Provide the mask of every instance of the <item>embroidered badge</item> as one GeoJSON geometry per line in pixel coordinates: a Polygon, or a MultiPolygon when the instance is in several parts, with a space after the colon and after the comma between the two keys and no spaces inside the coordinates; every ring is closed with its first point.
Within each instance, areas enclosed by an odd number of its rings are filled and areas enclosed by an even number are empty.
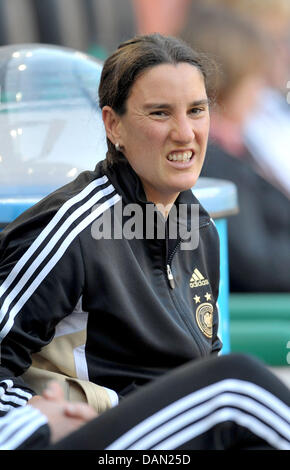
{"type": "Polygon", "coordinates": [[[199,327],[205,336],[209,338],[212,338],[213,316],[213,305],[210,303],[205,302],[200,305],[199,305],[196,311],[196,320],[199,327]]]}

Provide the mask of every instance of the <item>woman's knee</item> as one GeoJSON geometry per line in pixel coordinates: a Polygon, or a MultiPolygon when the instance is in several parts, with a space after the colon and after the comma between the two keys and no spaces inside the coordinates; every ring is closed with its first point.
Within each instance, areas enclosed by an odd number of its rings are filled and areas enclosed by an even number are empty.
{"type": "Polygon", "coordinates": [[[262,371],[266,370],[265,364],[262,361],[255,357],[244,353],[232,353],[224,355],[218,357],[219,361],[219,366],[217,361],[216,367],[217,365],[227,378],[233,377],[238,378],[253,376],[254,377],[258,371],[262,371]]]}

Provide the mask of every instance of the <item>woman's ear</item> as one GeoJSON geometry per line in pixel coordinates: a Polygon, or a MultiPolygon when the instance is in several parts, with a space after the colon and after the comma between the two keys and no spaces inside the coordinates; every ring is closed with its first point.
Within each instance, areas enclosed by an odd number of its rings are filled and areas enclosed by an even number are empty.
{"type": "Polygon", "coordinates": [[[114,145],[118,142],[120,145],[120,116],[109,106],[104,106],[102,109],[102,117],[104,124],[106,132],[107,137],[112,143],[114,145]]]}

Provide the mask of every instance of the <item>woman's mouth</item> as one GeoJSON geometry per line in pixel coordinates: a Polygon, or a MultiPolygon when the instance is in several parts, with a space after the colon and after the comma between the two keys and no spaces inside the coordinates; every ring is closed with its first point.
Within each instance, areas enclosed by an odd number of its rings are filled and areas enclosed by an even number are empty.
{"type": "Polygon", "coordinates": [[[193,153],[194,152],[187,150],[189,151],[177,152],[173,152],[168,155],[167,158],[169,161],[184,162],[189,162],[192,157],[193,153]]]}

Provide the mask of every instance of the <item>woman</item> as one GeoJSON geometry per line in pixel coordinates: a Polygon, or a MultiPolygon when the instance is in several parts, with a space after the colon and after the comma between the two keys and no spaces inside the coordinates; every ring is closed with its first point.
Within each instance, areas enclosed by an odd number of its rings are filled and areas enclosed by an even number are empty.
{"type": "Polygon", "coordinates": [[[177,40],[155,35],[133,39],[123,44],[104,64],[99,90],[100,102],[108,139],[108,152],[106,161],[99,163],[94,172],[84,172],[75,181],[47,197],[7,227],[1,234],[1,330],[3,379],[13,381],[13,387],[23,388],[27,397],[50,377],[61,380],[66,388],[69,383],[69,398],[87,401],[100,411],[115,404],[121,396],[187,361],[218,352],[222,346],[217,336],[218,320],[216,304],[219,276],[218,240],[216,230],[206,211],[200,206],[198,216],[192,219],[192,205],[198,204],[190,189],[198,178],[205,156],[209,125],[209,98],[206,88],[208,80],[206,61],[189,47],[177,40]],[[141,210],[136,237],[129,231],[132,203],[136,212],[141,210]],[[188,248],[188,233],[196,238],[199,217],[199,245],[193,250],[188,248]],[[33,366],[25,375],[26,386],[17,377],[30,367],[31,353],[42,352],[33,356],[33,366]],[[166,221],[156,209],[157,204],[164,215],[170,211],[166,221]],[[209,316],[210,323],[203,320],[209,316]]]}
{"type": "MultiPolygon", "coordinates": [[[[190,192],[200,173],[205,155],[209,126],[209,73],[204,58],[177,39],[153,35],[135,38],[123,44],[104,64],[99,93],[108,142],[107,160],[97,165],[95,172],[84,172],[73,182],[50,195],[7,227],[1,237],[2,365],[2,409],[5,413],[28,400],[34,408],[41,402],[39,397],[30,398],[34,391],[19,376],[30,364],[32,353],[43,348],[41,354],[33,356],[33,365],[24,378],[30,383],[53,377],[64,381],[68,399],[88,401],[99,413],[117,403],[119,397],[129,396],[118,406],[100,416],[102,432],[96,434],[111,441],[127,429],[194,390],[199,390],[222,379],[224,373],[235,375],[239,363],[241,375],[243,361],[230,358],[209,359],[210,355],[218,352],[222,346],[217,335],[218,322],[216,302],[218,293],[219,263],[217,233],[207,213],[199,206],[199,225],[191,215],[191,206],[199,203],[190,192]],[[141,236],[132,238],[128,229],[128,203],[142,209],[141,218],[133,220],[143,221],[141,236]],[[199,229],[199,243],[193,246],[185,242],[188,235],[199,229]],[[99,237],[101,225],[93,226],[101,219],[106,237],[99,237]],[[170,223],[176,222],[177,235],[170,234],[170,223]],[[134,394],[129,393],[153,380],[134,394]],[[179,230],[185,221],[187,232],[179,230]],[[160,236],[160,228],[164,229],[164,237],[160,236]],[[107,432],[103,419],[108,420],[107,432]],[[110,228],[114,236],[107,236],[110,228]]],[[[288,401],[284,386],[275,382],[281,400],[288,401]]],[[[109,441],[96,444],[94,429],[91,444],[86,446],[109,446],[109,441]]],[[[245,377],[254,377],[252,372],[246,371],[245,377]]],[[[268,443],[274,446],[275,440],[269,438],[268,443]]],[[[212,433],[206,445],[211,446],[212,433]]]]}

